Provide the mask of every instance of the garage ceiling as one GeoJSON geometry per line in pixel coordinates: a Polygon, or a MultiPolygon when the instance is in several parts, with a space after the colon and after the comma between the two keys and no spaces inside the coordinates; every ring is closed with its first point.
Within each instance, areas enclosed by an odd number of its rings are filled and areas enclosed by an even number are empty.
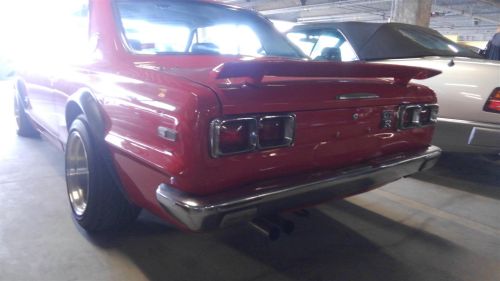
{"type": "MultiPolygon", "coordinates": [[[[272,19],[291,21],[301,23],[313,22],[350,21],[379,22],[385,22],[390,21],[394,0],[281,0],[221,0],[225,3],[256,10],[272,19]]],[[[500,24],[500,0],[434,0],[432,10],[430,26],[444,34],[459,35],[459,40],[468,41],[484,41],[490,39],[500,24]]]]}

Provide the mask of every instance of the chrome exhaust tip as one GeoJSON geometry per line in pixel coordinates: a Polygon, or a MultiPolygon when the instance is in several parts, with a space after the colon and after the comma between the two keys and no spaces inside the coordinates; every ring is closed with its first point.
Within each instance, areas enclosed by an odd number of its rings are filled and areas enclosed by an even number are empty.
{"type": "Polygon", "coordinates": [[[292,221],[285,219],[282,217],[278,215],[275,215],[264,218],[267,220],[271,223],[277,226],[285,233],[289,235],[295,230],[295,225],[292,221]]]}
{"type": "Polygon", "coordinates": [[[260,233],[269,238],[269,240],[274,241],[280,238],[281,234],[281,229],[276,225],[265,219],[261,218],[257,218],[250,222],[250,225],[260,233]]]}

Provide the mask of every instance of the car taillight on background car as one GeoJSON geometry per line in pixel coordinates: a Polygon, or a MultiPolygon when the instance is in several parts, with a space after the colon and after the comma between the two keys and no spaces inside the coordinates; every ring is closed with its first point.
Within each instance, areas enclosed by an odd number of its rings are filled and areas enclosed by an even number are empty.
{"type": "Polygon", "coordinates": [[[426,104],[424,105],[404,105],[399,108],[398,115],[399,120],[398,127],[400,129],[408,129],[422,127],[431,125],[436,124],[439,110],[439,106],[436,104],[426,104]]]}
{"type": "Polygon", "coordinates": [[[490,112],[500,113],[500,88],[496,88],[492,93],[489,98],[485,105],[484,110],[490,112]]]}
{"type": "Polygon", "coordinates": [[[261,116],[226,119],[217,119],[211,122],[211,152],[213,157],[225,156],[257,150],[288,146],[292,144],[294,135],[295,117],[292,115],[279,115],[275,116],[261,116]]]}

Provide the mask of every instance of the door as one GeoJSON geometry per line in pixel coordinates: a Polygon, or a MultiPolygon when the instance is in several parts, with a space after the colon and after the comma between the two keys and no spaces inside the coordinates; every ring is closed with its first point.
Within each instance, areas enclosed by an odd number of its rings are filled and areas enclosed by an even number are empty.
{"type": "Polygon", "coordinates": [[[54,121],[54,109],[52,91],[52,85],[51,76],[48,72],[48,70],[44,70],[37,67],[33,67],[26,71],[21,73],[26,86],[26,94],[25,101],[26,111],[37,124],[42,127],[42,131],[47,132],[54,133],[54,131],[50,129],[51,125],[54,121]]]}

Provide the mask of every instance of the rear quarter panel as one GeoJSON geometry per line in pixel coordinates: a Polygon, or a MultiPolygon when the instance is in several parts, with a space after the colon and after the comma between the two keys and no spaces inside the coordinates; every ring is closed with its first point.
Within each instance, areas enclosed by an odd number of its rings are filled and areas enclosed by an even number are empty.
{"type": "Polygon", "coordinates": [[[200,155],[206,154],[208,141],[208,123],[204,120],[211,120],[220,114],[220,108],[214,93],[205,87],[149,70],[132,68],[127,70],[122,70],[120,75],[111,74],[107,72],[98,74],[100,83],[95,83],[94,91],[101,104],[108,128],[105,139],[112,153],[116,168],[125,189],[129,196],[135,203],[160,215],[165,215],[155,199],[155,191],[159,184],[164,183],[183,185],[183,181],[177,183],[179,176],[193,169],[198,169],[200,155]],[[176,132],[177,136],[175,141],[168,140],[160,137],[157,130],[161,126],[176,132]]]}

